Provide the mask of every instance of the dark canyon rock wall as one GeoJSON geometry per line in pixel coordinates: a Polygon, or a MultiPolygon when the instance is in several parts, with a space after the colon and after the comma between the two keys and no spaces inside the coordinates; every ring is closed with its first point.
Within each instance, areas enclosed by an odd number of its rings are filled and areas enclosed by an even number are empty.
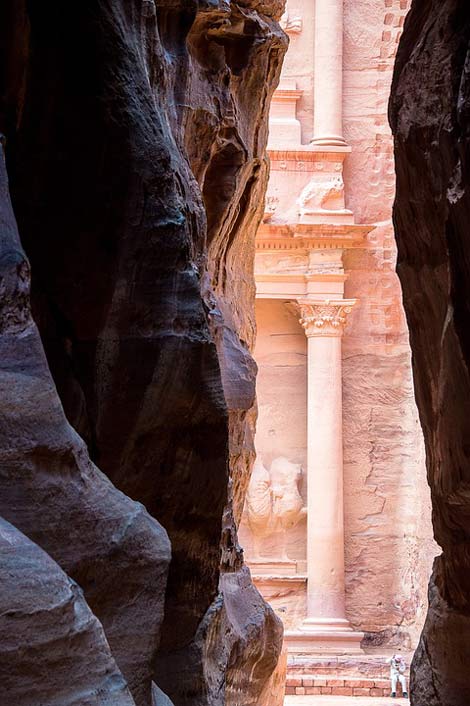
{"type": "Polygon", "coordinates": [[[135,706],[129,690],[112,657],[101,626],[85,602],[82,592],[46,553],[7,522],[0,520],[0,623],[2,639],[0,643],[1,673],[0,701],[3,705],[28,706],[39,699],[46,704],[68,704],[75,706],[91,706],[106,703],[116,706],[135,706]]]}
{"type": "MultiPolygon", "coordinates": [[[[107,674],[124,675],[137,706],[167,698],[151,683],[153,678],[178,706],[185,704],[256,704],[277,662],[283,632],[278,621],[252,585],[235,533],[253,452],[255,366],[249,353],[254,333],[252,261],[254,234],[262,212],[268,169],[265,153],[269,101],[279,76],[286,40],[278,25],[283,1],[239,0],[95,0],[65,14],[61,3],[9,0],[0,7],[0,129],[6,137],[6,158],[13,206],[21,237],[20,246],[9,203],[6,173],[1,174],[0,288],[2,292],[0,333],[2,390],[0,458],[0,515],[45,551],[83,590],[87,605],[102,624],[109,648],[107,674]]],[[[110,703],[98,689],[90,704],[110,703]]]]}
{"type": "Polygon", "coordinates": [[[436,559],[429,589],[429,610],[421,641],[413,662],[411,688],[413,705],[418,706],[466,706],[470,700],[470,293],[470,6],[464,0],[415,0],[406,21],[397,59],[390,109],[395,141],[397,180],[395,223],[398,246],[398,271],[403,287],[404,302],[410,330],[416,395],[426,442],[428,477],[432,495],[434,532],[443,554],[436,559]]]}
{"type": "MultiPolygon", "coordinates": [[[[89,704],[105,704],[110,668],[114,663],[96,617],[93,624],[90,608],[101,622],[111,650],[134,695],[136,704],[149,704],[153,674],[152,659],[157,648],[163,616],[164,596],[171,548],[166,532],[145,510],[143,506],[120,493],[90,460],[85,444],[65,418],[30,309],[30,267],[19,241],[10,201],[3,152],[0,147],[0,515],[15,524],[14,531],[3,531],[3,554],[11,545],[16,552],[6,554],[0,591],[7,620],[2,638],[18,633],[15,656],[6,648],[9,659],[1,660],[0,704],[35,704],[39,698],[51,700],[44,703],[76,703],[89,691],[89,704]],[[88,606],[67,583],[66,577],[52,559],[84,590],[88,606]],[[38,658],[41,678],[36,683],[30,667],[38,658]],[[39,547],[31,542],[36,542],[50,555],[45,562],[39,547]],[[28,615],[31,637],[22,625],[28,615]],[[76,654],[77,667],[66,676],[76,654]],[[18,597],[10,590],[17,579],[18,597]],[[107,666],[99,656],[107,650],[107,666]],[[32,541],[21,540],[20,531],[32,541]],[[15,657],[19,664],[11,671],[15,657]],[[62,623],[62,634],[55,623],[62,623]]],[[[126,684],[114,664],[115,675],[126,684]]]]}

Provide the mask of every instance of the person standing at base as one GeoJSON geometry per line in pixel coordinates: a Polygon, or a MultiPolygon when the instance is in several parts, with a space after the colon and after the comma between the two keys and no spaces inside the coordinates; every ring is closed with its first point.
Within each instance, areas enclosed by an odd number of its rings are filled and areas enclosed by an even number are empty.
{"type": "Polygon", "coordinates": [[[396,654],[386,661],[390,664],[391,693],[391,697],[395,698],[396,694],[397,682],[399,681],[402,689],[403,697],[406,698],[408,697],[405,673],[406,669],[406,664],[404,659],[400,654],[396,654]]]}

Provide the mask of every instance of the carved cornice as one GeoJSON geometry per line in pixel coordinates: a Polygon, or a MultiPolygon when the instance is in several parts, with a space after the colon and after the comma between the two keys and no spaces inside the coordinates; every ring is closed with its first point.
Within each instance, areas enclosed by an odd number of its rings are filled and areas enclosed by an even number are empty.
{"type": "Polygon", "coordinates": [[[364,242],[367,235],[376,226],[361,224],[298,224],[277,223],[270,221],[262,224],[258,230],[256,241],[256,251],[292,251],[322,249],[351,248],[364,247],[364,242]]]}
{"type": "Polygon", "coordinates": [[[348,316],[357,302],[357,300],[352,299],[350,300],[328,300],[306,301],[299,301],[298,306],[301,317],[299,320],[306,333],[307,337],[322,336],[334,336],[341,337],[347,324],[348,316]]]}

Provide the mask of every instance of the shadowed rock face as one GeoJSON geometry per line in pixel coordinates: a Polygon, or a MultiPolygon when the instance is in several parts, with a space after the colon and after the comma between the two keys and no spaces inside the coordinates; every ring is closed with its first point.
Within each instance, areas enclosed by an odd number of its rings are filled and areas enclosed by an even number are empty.
{"type": "Polygon", "coordinates": [[[412,703],[421,706],[464,706],[470,702],[470,466],[470,242],[469,238],[470,208],[469,154],[470,138],[470,6],[457,0],[431,1],[415,0],[408,16],[398,54],[391,103],[391,120],[395,138],[397,181],[395,220],[398,248],[398,271],[402,284],[412,346],[416,395],[426,442],[428,475],[432,495],[435,536],[443,551],[436,561],[429,591],[430,603],[427,620],[412,668],[412,703]]]}
{"type": "MultiPolygon", "coordinates": [[[[8,646],[0,668],[6,703],[15,703],[15,699],[34,699],[42,688],[28,672],[28,667],[35,659],[35,651],[29,651],[28,626],[33,628],[35,611],[38,618],[32,642],[39,649],[42,640],[44,653],[38,660],[43,663],[42,681],[47,682],[47,670],[51,670],[61,648],[66,653],[59,674],[50,675],[50,684],[44,694],[45,703],[78,703],[75,688],[97,690],[93,704],[109,704],[107,682],[114,660],[108,654],[108,666],[96,655],[105,649],[100,625],[77,590],[71,590],[52,558],[83,588],[88,604],[102,624],[114,656],[128,683],[137,704],[144,706],[151,703],[152,659],[158,646],[163,614],[165,589],[170,558],[170,544],[165,530],[150,516],[142,505],[133,501],[115,488],[90,460],[84,442],[67,422],[48,367],[37,328],[31,317],[29,301],[30,269],[19,240],[9,198],[3,151],[0,146],[0,395],[0,514],[16,525],[15,532],[5,529],[4,544],[14,543],[15,555],[6,554],[7,577],[0,584],[0,602],[6,607],[12,599],[12,576],[18,580],[20,613],[27,613],[37,596],[38,605],[43,604],[43,612],[37,607],[18,635],[16,679],[11,678],[12,669],[8,646]],[[88,680],[86,654],[75,671],[66,676],[66,669],[73,659],[68,642],[67,626],[77,637],[72,650],[89,650],[90,667],[88,680]],[[40,551],[35,552],[17,529],[41,546],[51,557],[45,562],[40,551]],[[70,604],[64,615],[56,609],[56,601],[70,604]],[[19,680],[22,669],[29,680],[29,692],[19,680]],[[63,622],[63,632],[52,629],[56,621],[63,622]],[[83,619],[74,621],[73,611],[83,613],[83,619]],[[66,693],[67,685],[62,680],[69,681],[71,693],[66,693]],[[50,582],[45,576],[51,570],[50,582]]],[[[123,689],[124,680],[115,666],[114,672],[123,689]]],[[[1,636],[9,637],[6,628],[1,636]]]]}
{"type": "MultiPolygon", "coordinates": [[[[1,425],[0,514],[44,548],[83,589],[89,606],[102,623],[113,654],[139,706],[150,703],[152,676],[177,704],[220,704],[245,690],[244,704],[255,704],[276,663],[282,632],[277,620],[252,587],[235,534],[253,455],[255,365],[249,353],[254,331],[252,262],[255,230],[261,216],[268,169],[265,156],[268,105],[287,43],[277,23],[283,2],[204,0],[116,0],[82,5],[70,20],[57,2],[5,2],[0,10],[1,43],[0,128],[7,137],[6,155],[14,210],[32,274],[32,311],[43,345],[29,316],[29,265],[18,243],[2,241],[3,327],[0,375],[5,374],[1,425]]],[[[2,200],[9,201],[4,174],[2,200]]],[[[2,227],[13,228],[10,215],[2,227]]]]}
{"type": "Polygon", "coordinates": [[[81,591],[47,554],[8,523],[0,519],[0,623],[2,639],[0,643],[1,668],[0,703],[18,706],[34,706],[39,702],[49,705],[94,706],[107,703],[116,706],[133,706],[134,702],[112,656],[101,626],[88,607],[81,591]]]}

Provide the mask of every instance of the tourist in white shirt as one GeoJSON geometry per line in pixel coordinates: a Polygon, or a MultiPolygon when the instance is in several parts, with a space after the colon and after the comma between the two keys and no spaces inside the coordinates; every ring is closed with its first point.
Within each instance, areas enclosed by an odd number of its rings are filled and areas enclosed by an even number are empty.
{"type": "Polygon", "coordinates": [[[405,678],[406,664],[404,659],[400,654],[396,654],[386,661],[390,664],[391,695],[394,699],[396,695],[397,682],[400,682],[404,698],[408,697],[407,689],[406,676],[405,678]]]}

